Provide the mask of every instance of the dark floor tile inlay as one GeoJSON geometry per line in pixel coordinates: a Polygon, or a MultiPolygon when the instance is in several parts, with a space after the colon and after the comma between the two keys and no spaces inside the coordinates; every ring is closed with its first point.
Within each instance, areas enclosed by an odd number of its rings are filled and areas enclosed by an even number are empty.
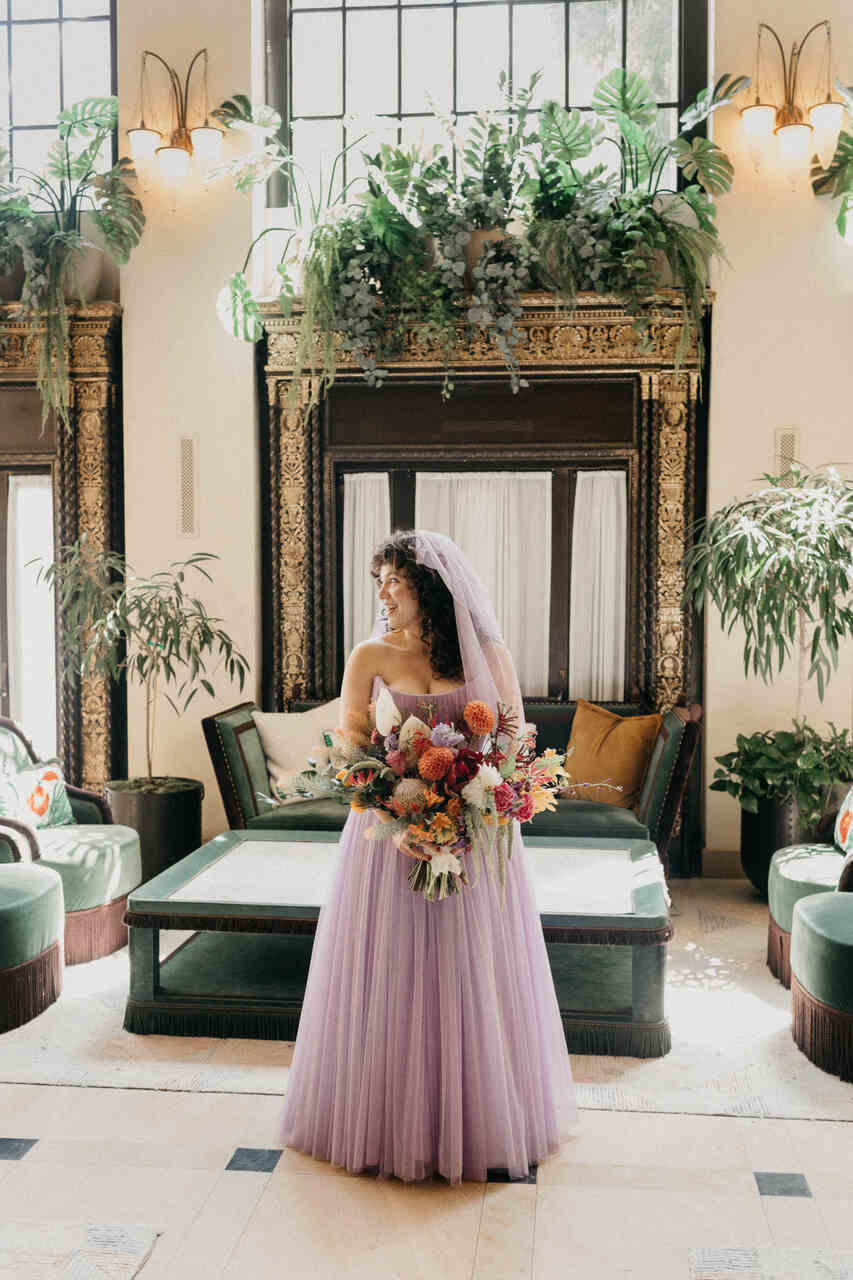
{"type": "Polygon", "coordinates": [[[538,1164],[532,1164],[529,1169],[527,1177],[511,1177],[506,1169],[487,1169],[487,1182],[537,1184],[538,1164]]]}
{"type": "Polygon", "coordinates": [[[38,1140],[33,1139],[0,1138],[0,1159],[5,1160],[19,1160],[35,1145],[38,1140]]]}
{"type": "Polygon", "coordinates": [[[226,1166],[226,1170],[251,1171],[268,1173],[274,1170],[282,1154],[281,1149],[237,1148],[226,1166]]]}
{"type": "Polygon", "coordinates": [[[769,1172],[754,1172],[760,1195],[767,1196],[811,1197],[811,1192],[805,1177],[799,1173],[769,1172]]]}

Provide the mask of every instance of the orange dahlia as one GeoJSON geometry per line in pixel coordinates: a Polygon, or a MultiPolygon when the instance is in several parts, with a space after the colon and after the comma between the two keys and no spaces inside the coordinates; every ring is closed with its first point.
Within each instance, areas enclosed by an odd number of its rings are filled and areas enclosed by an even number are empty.
{"type": "Polygon", "coordinates": [[[446,775],[454,759],[453,751],[449,748],[443,747],[429,747],[420,757],[418,764],[418,770],[422,777],[429,781],[437,781],[446,775]]]}
{"type": "Polygon", "coordinates": [[[467,703],[464,709],[463,716],[466,723],[474,734],[485,734],[490,732],[495,724],[495,717],[490,707],[484,701],[474,700],[467,703]]]}

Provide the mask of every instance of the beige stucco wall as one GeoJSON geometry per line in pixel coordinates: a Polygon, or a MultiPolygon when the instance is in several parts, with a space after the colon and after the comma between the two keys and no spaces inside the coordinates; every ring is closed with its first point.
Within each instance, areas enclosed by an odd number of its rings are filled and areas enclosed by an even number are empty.
{"type": "MultiPolygon", "coordinates": [[[[145,197],[149,223],[141,246],[123,273],[127,547],[130,560],[145,572],[202,548],[219,554],[215,585],[202,595],[260,669],[257,423],[251,349],[225,336],[214,315],[213,298],[229,271],[239,264],[252,229],[250,202],[221,187],[199,195],[175,215],[153,194],[145,197]],[[198,432],[200,444],[201,535],[194,541],[177,537],[176,447],[179,433],[198,432]]],[[[731,150],[739,171],[733,192],[720,202],[720,225],[732,266],[717,273],[711,389],[709,498],[711,509],[741,493],[773,464],[774,430],[781,425],[800,428],[803,462],[853,462],[851,324],[853,317],[853,250],[835,234],[829,202],[816,200],[807,188],[791,194],[778,170],[755,177],[739,145],[736,110],[728,109],[717,116],[716,135],[731,150]]],[[[181,69],[201,43],[210,47],[211,97],[215,101],[250,85],[257,66],[257,31],[252,32],[252,0],[152,1],[145,5],[118,5],[119,85],[124,128],[131,122],[141,49],[152,47],[181,69]]],[[[708,624],[706,773],[714,755],[728,748],[738,731],[786,725],[794,711],[793,671],[770,688],[742,677],[738,637],[726,638],[713,617],[708,624]]],[[[238,692],[218,677],[215,703],[199,700],[180,722],[163,708],[155,769],[205,779],[205,830],[209,834],[225,826],[198,721],[209,707],[238,700],[238,692]]],[[[717,71],[751,71],[756,21],[765,13],[756,0],[717,0],[713,49],[717,71]]],[[[771,17],[788,44],[823,15],[832,18],[838,70],[853,81],[853,9],[843,0],[805,6],[798,0],[776,0],[771,17]]],[[[731,850],[738,844],[738,808],[727,797],[708,797],[708,849],[731,850]]],[[[851,723],[853,674],[848,667],[833,685],[824,709],[810,696],[807,710],[817,724],[827,713],[839,726],[851,723]]],[[[141,700],[135,690],[130,699],[130,766],[139,771],[143,757],[141,700]]]]}
{"type": "MultiPolygon", "coordinates": [[[[816,199],[807,183],[793,193],[780,168],[768,164],[757,177],[742,146],[738,112],[733,106],[716,114],[715,139],[730,152],[737,170],[733,191],[719,201],[720,231],[732,265],[716,272],[709,430],[709,510],[713,510],[756,486],[761,473],[773,470],[776,428],[793,426],[800,431],[800,457],[805,464],[845,463],[853,474],[853,247],[844,243],[833,226],[834,204],[816,199]]],[[[707,624],[706,693],[706,776],[713,774],[713,756],[734,747],[735,733],[789,727],[796,700],[796,671],[793,665],[771,686],[743,677],[741,637],[724,635],[713,614],[707,624]]],[[[777,0],[771,11],[752,0],[715,0],[715,72],[751,72],[758,18],[770,21],[788,46],[823,16],[831,19],[837,72],[849,84],[853,79],[853,7],[845,0],[777,0]]],[[[853,712],[853,649],[847,648],[839,675],[833,680],[823,706],[811,688],[804,707],[811,722],[820,727],[828,717],[841,727],[850,725],[853,712]]],[[[708,793],[707,849],[728,850],[739,846],[739,807],[728,796],[708,793]]]]}
{"type": "MultiPolygon", "coordinates": [[[[124,309],[123,363],[126,496],[126,544],[128,559],[141,573],[157,570],[200,549],[217,554],[212,587],[199,578],[199,594],[251,660],[254,678],[245,696],[254,697],[260,645],[259,484],[254,349],[227,336],[213,309],[217,292],[232,271],[240,267],[252,230],[252,202],[222,183],[207,190],[195,190],[175,213],[156,188],[143,194],[147,223],[143,241],[122,273],[121,298],[124,309]],[[178,437],[184,434],[198,435],[199,533],[195,539],[178,536],[178,437]]],[[[118,64],[122,131],[133,122],[142,49],[153,49],[183,75],[195,50],[206,44],[210,52],[210,96],[214,106],[235,91],[250,90],[253,58],[251,4],[229,0],[150,0],[145,4],[118,5],[118,64]]],[[[205,830],[208,835],[225,827],[223,811],[199,724],[202,714],[240,700],[240,691],[219,673],[213,677],[215,700],[200,692],[186,716],[177,719],[165,701],[160,704],[154,771],[200,778],[206,783],[205,830]]],[[[129,699],[129,765],[132,773],[144,771],[143,705],[140,690],[132,687],[129,699]]],[[[165,76],[153,69],[150,81],[162,99],[165,76]]]]}

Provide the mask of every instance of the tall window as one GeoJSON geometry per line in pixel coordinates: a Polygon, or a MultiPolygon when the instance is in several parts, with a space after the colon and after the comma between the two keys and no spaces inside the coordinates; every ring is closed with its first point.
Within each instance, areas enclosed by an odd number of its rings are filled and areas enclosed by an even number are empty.
{"type": "MultiPolygon", "coordinates": [[[[644,75],[656,94],[665,133],[673,128],[680,105],[690,100],[704,83],[706,0],[296,0],[289,0],[287,55],[280,86],[271,83],[269,96],[284,109],[295,154],[310,173],[317,175],[317,155],[328,159],[364,132],[364,122],[385,116],[375,133],[404,142],[423,136],[428,143],[444,136],[432,117],[429,100],[461,121],[484,106],[497,105],[497,77],[504,70],[515,88],[526,84],[534,70],[542,71],[535,102],[553,98],[568,106],[588,109],[597,80],[618,64],[644,75]]],[[[346,178],[361,172],[361,159],[354,153],[347,159],[346,178]]],[[[266,0],[268,12],[284,0],[266,0]]]]}
{"type": "Polygon", "coordinates": [[[56,135],[55,122],[60,110],[85,97],[112,95],[115,86],[114,21],[116,0],[0,0],[0,129],[8,130],[12,166],[37,172],[42,166],[47,152],[56,135]]]}

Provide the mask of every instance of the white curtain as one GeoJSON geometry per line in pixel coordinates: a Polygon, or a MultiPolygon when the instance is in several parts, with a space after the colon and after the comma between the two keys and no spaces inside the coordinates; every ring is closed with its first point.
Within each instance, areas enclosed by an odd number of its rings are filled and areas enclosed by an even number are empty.
{"type": "Polygon", "coordinates": [[[573,519],[569,664],[569,696],[614,701],[624,700],[627,560],[627,502],[625,473],[620,471],[578,473],[573,519]]]}
{"type": "Polygon", "coordinates": [[[551,556],[551,473],[500,473],[416,473],[415,509],[416,527],[450,535],[471,560],[493,602],[503,636],[515,660],[522,692],[529,697],[548,693],[551,556]]]}
{"type": "Polygon", "coordinates": [[[347,659],[353,647],[370,636],[377,611],[376,587],[369,571],[371,558],[377,544],[389,535],[391,527],[389,473],[344,473],[343,561],[344,653],[347,659]]]}
{"type": "Polygon", "coordinates": [[[54,559],[52,478],[42,475],[10,476],[9,483],[7,544],[7,608],[9,653],[3,656],[9,666],[10,714],[30,739],[42,760],[56,754],[56,688],[54,596],[43,583],[35,583],[39,565],[27,563],[39,557],[46,566],[54,559]]]}

